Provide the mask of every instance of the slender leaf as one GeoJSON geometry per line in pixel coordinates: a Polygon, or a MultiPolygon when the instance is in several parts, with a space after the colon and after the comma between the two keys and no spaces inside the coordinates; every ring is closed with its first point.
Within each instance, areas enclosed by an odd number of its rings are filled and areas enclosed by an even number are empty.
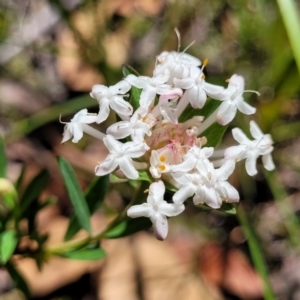
{"type": "Polygon", "coordinates": [[[70,200],[74,208],[77,219],[82,228],[83,228],[90,233],[91,232],[90,217],[90,212],[82,191],[80,187],[74,172],[70,164],[63,158],[59,156],[58,161],[62,176],[67,189],[70,200]]]}
{"type": "Polygon", "coordinates": [[[38,199],[39,196],[46,186],[47,183],[49,178],[49,174],[47,170],[44,169],[35,177],[27,187],[21,199],[20,203],[21,215],[23,215],[31,204],[38,199]]]}
{"type": "Polygon", "coordinates": [[[31,293],[27,284],[27,283],[20,273],[18,271],[11,262],[7,262],[5,266],[7,270],[15,284],[17,288],[23,292],[27,299],[29,299],[31,294],[31,293]]]}
{"type": "Polygon", "coordinates": [[[3,265],[4,264],[9,260],[13,253],[15,249],[18,242],[17,236],[16,235],[16,231],[12,229],[13,230],[8,230],[1,233],[0,236],[0,261],[3,265]]]}
{"type": "Polygon", "coordinates": [[[218,145],[222,138],[228,126],[223,126],[217,123],[213,123],[212,125],[201,134],[201,136],[205,136],[207,139],[207,144],[204,145],[207,147],[215,147],[218,145]]]}
{"type": "Polygon", "coordinates": [[[87,248],[76,251],[69,252],[67,253],[63,253],[61,256],[71,259],[78,260],[98,260],[105,257],[106,255],[105,251],[101,248],[93,249],[85,249],[87,248]]]}
{"type": "Polygon", "coordinates": [[[196,109],[192,107],[189,105],[184,111],[181,115],[179,119],[180,122],[184,122],[190,119],[195,116],[202,116],[206,118],[210,115],[220,106],[221,102],[222,101],[219,101],[211,99],[212,100],[208,100],[204,107],[200,109],[196,109]]]}
{"type": "Polygon", "coordinates": [[[139,76],[138,70],[137,72],[133,67],[132,67],[126,64],[125,63],[122,67],[122,72],[124,77],[125,77],[131,74],[138,76],[139,76]]]}
{"type": "Polygon", "coordinates": [[[0,137],[0,178],[6,178],[7,172],[7,159],[5,151],[4,142],[1,136],[0,137]]]}
{"type": "Polygon", "coordinates": [[[152,225],[151,221],[147,218],[142,217],[134,219],[127,217],[125,220],[118,224],[106,233],[104,237],[112,239],[113,238],[118,238],[127,236],[142,230],[149,229],[152,225]]]}
{"type": "MultiPolygon", "coordinates": [[[[108,176],[96,177],[95,178],[86,191],[85,194],[86,201],[91,215],[100,207],[104,200],[107,192],[109,188],[109,176],[107,175],[108,176]]],[[[65,235],[65,240],[70,240],[80,229],[81,228],[77,218],[75,214],[71,217],[67,231],[65,235]]]]}
{"type": "Polygon", "coordinates": [[[15,181],[15,186],[16,190],[20,193],[20,189],[23,181],[26,168],[25,163],[22,167],[21,172],[16,182],[15,181]]]}

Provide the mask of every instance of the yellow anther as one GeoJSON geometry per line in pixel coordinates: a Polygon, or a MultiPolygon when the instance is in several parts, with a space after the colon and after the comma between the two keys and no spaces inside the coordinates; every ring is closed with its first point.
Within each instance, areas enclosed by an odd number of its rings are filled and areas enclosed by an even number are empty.
{"type": "Polygon", "coordinates": [[[161,162],[165,162],[166,161],[166,157],[163,155],[161,156],[159,157],[161,158],[159,158],[161,162]]]}
{"type": "Polygon", "coordinates": [[[159,168],[161,171],[165,171],[166,168],[165,165],[160,165],[159,168]]]}
{"type": "Polygon", "coordinates": [[[205,79],[206,76],[203,74],[201,75],[201,79],[205,79]]]}
{"type": "Polygon", "coordinates": [[[207,66],[207,65],[209,61],[207,57],[205,60],[204,58],[203,65],[203,66],[207,66]]]}
{"type": "Polygon", "coordinates": [[[145,192],[143,193],[148,193],[149,191],[149,189],[147,189],[143,191],[145,192]]]}

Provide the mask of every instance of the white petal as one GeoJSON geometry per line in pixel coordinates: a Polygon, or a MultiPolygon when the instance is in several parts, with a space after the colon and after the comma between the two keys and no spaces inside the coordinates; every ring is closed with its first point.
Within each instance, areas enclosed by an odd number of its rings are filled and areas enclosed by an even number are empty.
{"type": "Polygon", "coordinates": [[[63,138],[61,142],[62,143],[63,143],[72,138],[73,135],[69,128],[69,126],[72,124],[68,123],[70,124],[66,124],[64,128],[63,137],[63,138]]]}
{"type": "Polygon", "coordinates": [[[123,144],[115,139],[112,135],[107,134],[105,138],[103,138],[103,142],[111,154],[112,153],[117,153],[121,151],[121,148],[123,144]]]}
{"type": "Polygon", "coordinates": [[[127,157],[128,156],[124,156],[118,159],[119,162],[118,163],[121,170],[127,178],[132,179],[137,179],[139,176],[138,172],[134,167],[131,158],[127,157]]]}
{"type": "Polygon", "coordinates": [[[140,105],[144,107],[148,107],[152,105],[152,101],[153,102],[156,95],[156,89],[153,87],[149,86],[149,87],[144,88],[140,96],[140,105]]]}
{"type": "Polygon", "coordinates": [[[229,85],[227,86],[231,88],[233,86],[235,87],[233,88],[238,88],[238,90],[242,92],[243,90],[244,92],[244,86],[245,84],[244,77],[240,75],[234,74],[234,76],[233,74],[229,80],[229,85]]]}
{"type": "Polygon", "coordinates": [[[212,98],[216,97],[221,94],[224,90],[224,87],[208,83],[204,81],[203,83],[203,87],[208,96],[212,98]]]}
{"type": "Polygon", "coordinates": [[[244,145],[241,145],[237,146],[232,146],[226,149],[225,148],[224,154],[224,158],[227,159],[235,159],[235,161],[239,161],[245,158],[246,158],[244,154],[245,154],[245,147],[244,145]]]}
{"type": "Polygon", "coordinates": [[[163,240],[167,237],[168,231],[168,222],[166,217],[162,215],[158,215],[154,223],[153,222],[155,235],[158,240],[163,240]]]}
{"type": "Polygon", "coordinates": [[[251,106],[247,103],[244,101],[242,97],[241,97],[236,101],[235,102],[235,103],[239,111],[247,115],[250,115],[255,113],[256,112],[256,108],[251,106]]]}
{"type": "Polygon", "coordinates": [[[165,193],[165,186],[163,182],[162,181],[158,181],[151,184],[149,188],[149,192],[154,195],[155,199],[158,199],[159,201],[163,201],[163,197],[165,193]]]}
{"type": "Polygon", "coordinates": [[[225,160],[224,164],[218,169],[216,170],[216,174],[218,178],[218,179],[222,181],[227,180],[227,178],[231,175],[235,168],[235,161],[233,160],[225,160]]]}
{"type": "Polygon", "coordinates": [[[123,80],[122,80],[116,84],[117,85],[112,86],[109,88],[111,92],[113,92],[115,94],[124,94],[130,90],[131,86],[127,81],[123,80]]]}
{"type": "Polygon", "coordinates": [[[239,202],[239,194],[237,190],[230,184],[226,181],[224,183],[223,181],[220,185],[222,192],[222,194],[226,197],[225,202],[234,203],[239,202]]]}
{"type": "Polygon", "coordinates": [[[95,167],[95,175],[100,176],[102,176],[110,173],[114,171],[118,165],[118,161],[119,160],[115,159],[109,155],[108,156],[101,164],[100,164],[95,167]]]}
{"type": "Polygon", "coordinates": [[[163,203],[159,205],[159,211],[163,214],[169,217],[177,216],[178,215],[184,211],[185,207],[183,204],[171,204],[164,201],[163,203]]]}
{"type": "Polygon", "coordinates": [[[130,122],[126,121],[121,121],[114,124],[113,124],[107,128],[107,134],[109,134],[113,136],[113,137],[117,139],[121,139],[126,137],[130,135],[132,132],[132,125],[130,122]]]}
{"type": "Polygon", "coordinates": [[[79,123],[73,123],[71,128],[69,129],[72,131],[73,137],[72,141],[73,143],[77,143],[83,136],[83,132],[82,125],[79,123]]]}
{"type": "Polygon", "coordinates": [[[233,130],[232,128],[232,133],[233,137],[238,143],[246,145],[250,143],[250,141],[247,137],[243,132],[242,130],[238,128],[234,128],[233,130]]]}
{"type": "Polygon", "coordinates": [[[261,138],[262,138],[264,134],[263,133],[256,123],[256,122],[252,120],[251,122],[250,120],[250,131],[252,136],[257,140],[261,140],[261,138]]]}
{"type": "Polygon", "coordinates": [[[196,86],[186,91],[186,94],[188,91],[188,95],[190,103],[193,108],[199,108],[199,109],[203,107],[207,98],[206,94],[202,87],[196,86]]]}
{"type": "Polygon", "coordinates": [[[275,165],[272,158],[271,154],[269,153],[270,154],[266,154],[262,156],[262,161],[265,168],[269,171],[271,171],[275,169],[275,165]]]}
{"type": "Polygon", "coordinates": [[[219,108],[217,116],[218,123],[222,125],[226,125],[233,120],[236,114],[237,109],[235,105],[230,101],[223,101],[219,108]]]}
{"type": "Polygon", "coordinates": [[[147,217],[149,218],[152,212],[152,208],[148,203],[144,203],[140,205],[135,205],[130,207],[127,211],[127,215],[132,218],[143,217],[147,217]]]}
{"type": "Polygon", "coordinates": [[[110,100],[110,105],[113,110],[117,113],[123,115],[128,116],[132,115],[133,111],[131,104],[123,99],[122,96],[113,96],[110,100]]]}
{"type": "Polygon", "coordinates": [[[173,198],[172,198],[174,203],[178,204],[182,204],[187,198],[191,197],[194,193],[196,188],[191,184],[187,184],[183,186],[174,194],[173,198]]]}
{"type": "Polygon", "coordinates": [[[247,173],[249,174],[247,175],[253,176],[257,174],[257,170],[256,166],[257,156],[253,154],[254,155],[248,156],[248,158],[246,160],[246,165],[245,163],[247,173]]]}
{"type": "Polygon", "coordinates": [[[109,106],[109,99],[107,98],[102,98],[100,104],[100,109],[98,114],[97,121],[98,124],[101,123],[107,119],[110,111],[109,106]]]}
{"type": "Polygon", "coordinates": [[[105,87],[107,86],[97,84],[92,87],[92,92],[90,94],[91,97],[97,99],[98,102],[102,97],[106,96],[108,91],[108,87],[105,87]]]}
{"type": "Polygon", "coordinates": [[[188,89],[192,88],[195,84],[195,80],[191,78],[186,78],[182,79],[174,78],[173,81],[176,87],[183,89],[188,89]]]}

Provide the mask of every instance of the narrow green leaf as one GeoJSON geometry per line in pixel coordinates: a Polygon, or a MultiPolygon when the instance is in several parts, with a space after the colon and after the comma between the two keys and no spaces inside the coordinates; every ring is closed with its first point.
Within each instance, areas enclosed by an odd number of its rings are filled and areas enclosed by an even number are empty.
{"type": "Polygon", "coordinates": [[[1,136],[0,137],[0,178],[6,178],[7,172],[7,159],[5,151],[4,142],[1,136]]]}
{"type": "Polygon", "coordinates": [[[18,241],[15,230],[9,230],[2,232],[0,235],[0,261],[3,265],[4,264],[9,260],[13,253],[15,249],[18,242],[18,241]]]}
{"type": "Polygon", "coordinates": [[[83,228],[90,233],[91,232],[90,219],[90,215],[88,206],[85,199],[74,172],[70,164],[63,158],[59,156],[58,161],[59,165],[62,176],[67,189],[70,200],[74,208],[77,219],[82,228],[83,228]]]}
{"type": "Polygon", "coordinates": [[[125,77],[131,74],[138,76],[139,76],[138,70],[137,72],[133,67],[132,67],[126,64],[125,63],[122,67],[122,72],[124,77],[125,77]]]}
{"type": "Polygon", "coordinates": [[[49,174],[47,170],[44,169],[33,179],[27,187],[20,201],[21,216],[22,215],[23,215],[31,204],[38,199],[39,196],[46,186],[47,183],[49,178],[49,174]]]}
{"type": "Polygon", "coordinates": [[[147,218],[144,217],[136,218],[135,219],[127,217],[125,220],[118,224],[110,230],[103,236],[106,238],[111,238],[109,239],[124,237],[132,234],[142,230],[149,229],[152,225],[151,221],[147,218]]]}
{"type": "Polygon", "coordinates": [[[221,207],[221,208],[218,209],[218,211],[221,211],[226,213],[229,214],[235,215],[237,213],[236,210],[235,206],[233,204],[229,203],[223,203],[221,207]]]}
{"type": "Polygon", "coordinates": [[[14,266],[11,262],[7,262],[5,266],[6,269],[10,275],[12,280],[13,280],[17,288],[23,292],[27,299],[29,299],[31,295],[31,293],[27,284],[25,280],[22,276],[14,266]]]}
{"type": "Polygon", "coordinates": [[[132,106],[134,109],[135,111],[138,107],[139,109],[140,103],[139,105],[140,98],[141,92],[142,94],[142,89],[139,89],[133,86],[131,88],[131,94],[130,101],[129,101],[132,106]]]}
{"type": "Polygon", "coordinates": [[[78,260],[98,260],[105,257],[106,255],[105,251],[101,248],[93,249],[85,249],[87,248],[76,251],[74,251],[62,254],[61,256],[71,259],[78,260]]]}
{"type": "MultiPolygon", "coordinates": [[[[107,175],[108,176],[96,177],[94,179],[88,188],[85,193],[85,198],[91,215],[100,207],[104,200],[107,192],[109,188],[109,176],[107,175]]],[[[70,220],[69,225],[67,231],[65,235],[65,240],[70,240],[80,229],[81,228],[77,218],[76,219],[76,215],[73,215],[70,220]]]]}
{"type": "Polygon", "coordinates": [[[205,144],[205,147],[215,147],[218,145],[222,138],[228,126],[223,126],[217,123],[213,123],[212,125],[201,134],[201,136],[205,136],[207,139],[207,144],[205,144]]]}
{"type": "Polygon", "coordinates": [[[200,109],[196,109],[192,107],[189,105],[184,111],[181,115],[179,119],[179,122],[184,122],[190,119],[195,116],[202,116],[206,118],[210,115],[220,106],[221,102],[216,100],[211,99],[207,101],[204,107],[200,109]]]}
{"type": "Polygon", "coordinates": [[[23,180],[26,168],[25,163],[22,167],[21,172],[16,182],[15,183],[15,187],[19,194],[20,192],[20,190],[23,180]]]}

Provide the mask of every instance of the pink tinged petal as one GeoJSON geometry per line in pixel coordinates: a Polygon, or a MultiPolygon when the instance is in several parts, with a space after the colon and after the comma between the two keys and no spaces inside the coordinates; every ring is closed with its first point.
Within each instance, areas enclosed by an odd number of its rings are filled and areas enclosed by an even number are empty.
{"type": "Polygon", "coordinates": [[[216,174],[219,180],[223,181],[227,180],[227,179],[233,172],[235,168],[235,161],[233,160],[226,160],[222,166],[218,169],[216,170],[216,174]]]}
{"type": "Polygon", "coordinates": [[[204,92],[203,88],[195,86],[195,87],[192,88],[186,91],[186,93],[188,93],[189,100],[192,107],[195,108],[202,108],[204,105],[207,98],[205,91],[204,92]]]}
{"type": "Polygon", "coordinates": [[[137,179],[139,176],[138,171],[134,168],[131,157],[124,156],[120,158],[119,157],[118,162],[119,166],[121,170],[127,178],[132,179],[137,179]]]}
{"type": "Polygon", "coordinates": [[[195,80],[192,78],[186,78],[182,79],[174,78],[173,81],[176,87],[183,89],[188,89],[192,88],[195,84],[195,80]]]}
{"type": "Polygon", "coordinates": [[[107,119],[110,111],[109,106],[109,99],[107,98],[102,98],[100,104],[100,109],[97,117],[97,121],[96,121],[98,124],[101,123],[107,119]]]}
{"type": "Polygon", "coordinates": [[[271,154],[269,153],[270,154],[266,154],[262,156],[262,161],[265,168],[269,171],[271,171],[275,169],[275,165],[272,158],[271,154]]]}
{"type": "Polygon", "coordinates": [[[250,143],[250,141],[246,135],[244,134],[242,130],[238,128],[234,128],[233,130],[232,128],[232,133],[233,137],[238,143],[246,145],[250,143]]]}
{"type": "Polygon", "coordinates": [[[163,182],[161,181],[157,181],[159,182],[155,182],[151,184],[149,188],[149,192],[154,195],[155,195],[155,198],[160,198],[163,202],[163,197],[165,193],[165,186],[163,182]]]}
{"type": "Polygon", "coordinates": [[[247,115],[250,115],[255,113],[256,112],[256,108],[251,106],[247,103],[244,101],[242,97],[241,97],[236,101],[235,102],[235,103],[239,111],[247,115]]]}
{"type": "Polygon", "coordinates": [[[168,231],[168,223],[167,219],[164,215],[158,214],[158,215],[155,220],[152,221],[153,223],[155,235],[158,240],[163,240],[167,237],[168,231]]]}
{"type": "Polygon", "coordinates": [[[183,204],[171,204],[164,201],[163,203],[159,205],[159,211],[163,214],[169,217],[177,216],[178,215],[184,211],[185,207],[183,204]]]}
{"type": "Polygon", "coordinates": [[[251,120],[253,121],[250,121],[250,132],[253,137],[257,140],[261,140],[261,139],[264,135],[260,128],[258,126],[255,121],[251,120]]]}
{"type": "Polygon", "coordinates": [[[227,159],[235,159],[235,161],[239,161],[245,158],[245,150],[246,146],[242,145],[238,145],[240,146],[233,146],[226,149],[224,153],[224,158],[227,159]]]}
{"type": "Polygon", "coordinates": [[[72,127],[70,127],[70,131],[72,132],[73,136],[72,142],[75,143],[77,143],[83,136],[83,132],[82,125],[79,123],[74,123],[72,124],[71,122],[72,127]]]}
{"type": "Polygon", "coordinates": [[[132,218],[144,217],[148,217],[149,218],[152,212],[152,207],[148,203],[144,203],[140,205],[135,205],[130,207],[127,211],[127,215],[132,218]]]}
{"type": "Polygon", "coordinates": [[[224,202],[233,203],[239,202],[239,194],[237,190],[230,184],[227,181],[220,183],[218,187],[220,191],[221,195],[223,198],[224,202]]]}
{"type": "Polygon", "coordinates": [[[257,160],[257,155],[253,154],[251,156],[250,154],[246,160],[245,166],[246,168],[246,172],[249,174],[247,175],[253,176],[257,174],[256,162],[257,160]]]}
{"type": "Polygon", "coordinates": [[[96,166],[95,171],[95,175],[100,176],[106,175],[114,171],[118,165],[118,160],[116,159],[112,156],[108,155],[106,159],[103,162],[96,166]]]}
{"type": "Polygon", "coordinates": [[[172,199],[175,204],[181,204],[188,198],[192,196],[195,192],[196,188],[194,185],[190,184],[185,184],[187,185],[182,186],[174,195],[172,199]]]}
{"type": "Polygon", "coordinates": [[[123,99],[122,96],[113,96],[110,100],[110,105],[113,110],[117,113],[123,115],[128,116],[132,115],[133,111],[131,104],[123,99]]]}
{"type": "Polygon", "coordinates": [[[161,90],[161,94],[159,90],[156,92],[161,95],[160,98],[160,100],[165,100],[174,99],[182,96],[183,92],[180,88],[170,88],[172,89],[161,90]]]}
{"type": "Polygon", "coordinates": [[[112,135],[114,138],[119,139],[125,138],[131,134],[133,129],[132,130],[132,125],[130,122],[126,121],[121,121],[114,124],[107,128],[107,134],[112,135]]]}

